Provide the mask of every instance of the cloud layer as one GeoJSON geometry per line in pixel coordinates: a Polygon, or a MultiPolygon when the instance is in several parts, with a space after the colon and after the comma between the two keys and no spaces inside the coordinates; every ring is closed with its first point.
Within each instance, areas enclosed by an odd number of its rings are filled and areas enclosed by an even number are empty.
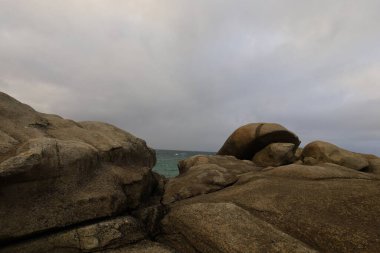
{"type": "Polygon", "coordinates": [[[0,4],[0,89],[40,111],[57,114],[77,120],[98,120],[110,122],[144,139],[155,148],[216,151],[230,133],[240,125],[250,122],[278,122],[297,133],[304,144],[315,139],[326,140],[355,151],[380,154],[380,31],[379,0],[349,1],[307,1],[297,0],[275,1],[214,0],[200,1],[170,0],[84,0],[80,1],[18,0],[2,0],[0,4]]]}

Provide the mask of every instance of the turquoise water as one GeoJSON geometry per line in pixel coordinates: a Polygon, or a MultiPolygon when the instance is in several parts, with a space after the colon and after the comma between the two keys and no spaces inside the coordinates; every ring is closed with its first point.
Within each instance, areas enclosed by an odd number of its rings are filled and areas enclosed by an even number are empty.
{"type": "Polygon", "coordinates": [[[156,153],[157,161],[156,166],[152,169],[156,172],[165,176],[166,177],[174,177],[178,175],[179,174],[177,166],[177,164],[179,161],[195,155],[201,155],[199,154],[207,155],[211,155],[216,154],[212,152],[190,151],[168,150],[157,150],[156,148],[156,153]]]}

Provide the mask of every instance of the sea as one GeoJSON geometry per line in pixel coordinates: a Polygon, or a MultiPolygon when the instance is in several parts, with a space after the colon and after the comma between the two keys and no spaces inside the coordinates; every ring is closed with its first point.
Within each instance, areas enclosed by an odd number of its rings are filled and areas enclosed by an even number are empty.
{"type": "Polygon", "coordinates": [[[192,151],[169,150],[165,150],[155,149],[156,153],[157,161],[155,166],[152,170],[168,178],[174,177],[178,175],[179,173],[177,165],[179,161],[195,155],[212,155],[216,154],[214,152],[192,151]]]}

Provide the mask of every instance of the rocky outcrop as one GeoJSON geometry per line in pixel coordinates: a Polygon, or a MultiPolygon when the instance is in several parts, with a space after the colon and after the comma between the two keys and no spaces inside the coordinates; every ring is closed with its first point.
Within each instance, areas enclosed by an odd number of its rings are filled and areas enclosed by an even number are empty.
{"type": "Polygon", "coordinates": [[[4,93],[0,93],[0,237],[0,243],[6,243],[32,237],[47,232],[60,230],[66,227],[91,220],[113,216],[129,210],[136,209],[152,195],[158,183],[151,170],[155,163],[155,152],[147,146],[145,142],[124,131],[106,123],[94,122],[76,122],[53,115],[43,114],[35,111],[30,107],[15,100],[4,93]]]}
{"type": "Polygon", "coordinates": [[[293,143],[296,149],[300,143],[300,141],[296,135],[288,130],[284,127],[278,124],[272,123],[250,123],[239,128],[232,133],[218,152],[217,155],[231,155],[241,159],[251,160],[255,154],[261,150],[269,144],[278,142],[283,143],[293,143]]]}
{"type": "Polygon", "coordinates": [[[155,152],[142,140],[109,124],[97,122],[76,122],[54,115],[42,114],[0,92],[0,253],[16,252],[27,253],[47,252],[64,253],[96,252],[111,253],[159,253],[178,252],[182,253],[275,252],[380,252],[380,165],[380,158],[376,156],[351,152],[328,143],[318,141],[308,144],[304,149],[298,148],[300,142],[297,136],[280,125],[267,123],[249,124],[237,129],[227,140],[216,156],[197,155],[181,161],[178,165],[180,175],[168,180],[150,170],[155,162],[155,152]]]}
{"type": "MultiPolygon", "coordinates": [[[[254,138],[239,128],[231,136],[221,150],[228,153],[244,159],[254,154],[252,162],[237,159],[230,156],[194,156],[179,163],[180,176],[169,180],[166,186],[163,200],[168,206],[168,213],[161,222],[162,233],[158,235],[157,239],[181,252],[348,252],[380,252],[380,220],[378,214],[380,210],[380,177],[376,174],[378,170],[378,157],[371,155],[365,155],[347,151],[330,144],[322,144],[323,148],[310,148],[316,143],[311,143],[303,149],[297,148],[298,144],[288,140],[284,143],[283,136],[271,135],[265,145],[248,145],[254,138]]],[[[256,128],[258,124],[249,124],[242,129],[256,128]]]]}
{"type": "Polygon", "coordinates": [[[304,163],[311,164],[315,164],[322,163],[326,162],[333,163],[347,167],[356,170],[364,170],[368,168],[369,164],[367,159],[363,155],[346,150],[339,147],[330,143],[321,141],[315,141],[310,143],[304,147],[302,154],[303,159],[304,163]]]}
{"type": "Polygon", "coordinates": [[[313,250],[321,252],[378,252],[380,248],[380,220],[378,214],[380,210],[380,179],[373,174],[361,172],[333,164],[323,164],[318,166],[294,165],[289,165],[277,167],[269,167],[259,172],[249,172],[241,175],[238,181],[232,185],[214,192],[174,202],[169,213],[161,223],[164,230],[161,241],[175,248],[180,252],[297,252],[309,252],[313,250]],[[270,228],[261,228],[250,226],[250,222],[257,224],[271,224],[270,228]],[[211,203],[217,203],[216,211],[209,216],[212,207],[211,203]],[[229,212],[226,203],[233,207],[234,211],[229,212]],[[198,203],[203,203],[199,206],[193,207],[198,203]],[[239,212],[234,209],[240,206],[239,212]],[[246,213],[243,219],[241,212],[246,213]],[[263,235],[257,231],[265,231],[263,235]],[[286,237],[279,236],[286,233],[286,237]],[[248,243],[245,238],[250,238],[248,243]],[[277,233],[272,232],[277,229],[277,233]]]}

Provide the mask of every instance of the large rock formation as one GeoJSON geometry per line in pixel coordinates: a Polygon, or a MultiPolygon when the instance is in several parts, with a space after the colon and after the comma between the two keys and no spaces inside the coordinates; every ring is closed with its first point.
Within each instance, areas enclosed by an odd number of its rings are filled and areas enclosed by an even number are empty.
{"type": "Polygon", "coordinates": [[[182,252],[341,252],[380,252],[380,177],[376,175],[380,159],[372,155],[364,155],[346,151],[331,144],[323,143],[326,148],[311,149],[315,143],[309,144],[303,149],[296,149],[298,143],[295,135],[288,132],[288,143],[284,143],[284,135],[271,135],[258,145],[256,139],[249,134],[259,124],[250,124],[235,131],[222,147],[222,151],[237,157],[251,159],[254,153],[253,162],[241,160],[228,156],[194,156],[179,163],[180,175],[169,180],[166,185],[163,201],[169,205],[169,212],[161,222],[162,232],[156,239],[182,252]],[[308,163],[313,158],[314,163],[308,163]]]}
{"type": "Polygon", "coordinates": [[[280,125],[263,123],[245,125],[234,132],[215,156],[197,155],[182,161],[178,164],[180,175],[168,180],[150,171],[155,162],[155,154],[144,141],[111,125],[98,122],[76,122],[54,115],[42,114],[0,92],[0,253],[20,252],[25,253],[49,252],[60,253],[98,252],[111,253],[160,253],[177,252],[181,253],[284,252],[380,252],[380,157],[355,153],[325,142],[313,142],[303,149],[297,148],[300,142],[297,136],[280,125]]]}
{"type": "Polygon", "coordinates": [[[182,252],[294,252],[296,244],[300,252],[307,252],[311,249],[322,252],[380,252],[380,219],[378,214],[380,210],[380,179],[373,175],[333,165],[328,164],[324,166],[289,165],[282,167],[270,168],[259,173],[253,172],[244,174],[234,185],[215,192],[175,202],[169,214],[162,222],[164,230],[161,240],[182,252]],[[210,217],[208,211],[211,207],[206,203],[229,203],[244,210],[247,218],[243,218],[235,211],[228,212],[226,206],[219,205],[219,217],[210,217]],[[257,224],[256,219],[265,224],[271,224],[272,233],[256,236],[264,228],[248,226],[248,220],[257,224]],[[272,235],[286,233],[286,238],[271,238],[272,235]],[[204,203],[204,209],[194,209],[195,203],[204,203]],[[250,242],[245,241],[246,236],[251,237],[250,242]],[[182,250],[183,245],[188,245],[192,246],[182,250]],[[234,226],[230,225],[232,216],[234,226]],[[263,242],[272,240],[272,244],[263,242]],[[269,247],[263,250],[262,245],[269,247]],[[214,226],[216,222],[221,225],[214,226]],[[185,212],[185,217],[180,216],[185,212]],[[281,248],[276,243],[282,244],[281,248]]]}
{"type": "MultiPolygon", "coordinates": [[[[116,215],[140,207],[153,195],[159,180],[151,170],[155,163],[155,152],[146,145],[145,141],[111,125],[99,122],[76,122],[53,115],[39,113],[28,106],[17,101],[4,93],[0,93],[0,244],[9,244],[29,238],[35,238],[51,233],[47,238],[49,248],[34,252],[48,252],[59,247],[76,248],[80,251],[89,251],[88,247],[96,247],[91,251],[103,249],[103,239],[99,239],[99,245],[85,246],[81,233],[89,240],[96,241],[83,234],[101,227],[109,233],[114,233],[101,223],[85,229],[77,229],[64,233],[58,232],[65,228],[85,222],[90,222],[116,215]],[[78,246],[75,238],[82,244],[78,246]]],[[[115,244],[116,237],[110,239],[115,244]]],[[[127,239],[119,239],[125,244],[127,239]]],[[[124,226],[119,226],[125,231],[124,226]]],[[[27,250],[16,250],[22,252],[27,250]]]]}

